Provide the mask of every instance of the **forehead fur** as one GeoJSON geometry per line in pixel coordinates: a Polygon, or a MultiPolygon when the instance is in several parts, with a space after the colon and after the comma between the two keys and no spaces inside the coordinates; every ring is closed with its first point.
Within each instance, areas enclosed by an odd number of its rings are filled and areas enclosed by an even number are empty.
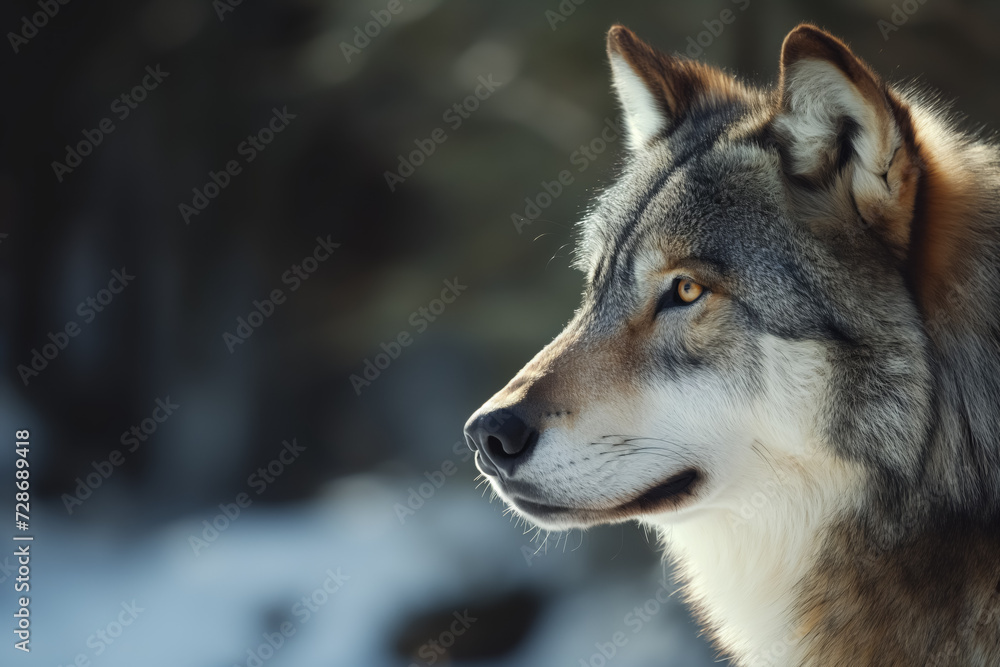
{"type": "Polygon", "coordinates": [[[781,180],[779,153],[745,131],[753,111],[740,104],[699,112],[667,139],[650,147],[647,151],[633,155],[617,182],[607,189],[582,223],[576,265],[593,279],[607,256],[648,252],[651,247],[665,251],[664,262],[682,259],[686,255],[725,264],[727,256],[737,251],[745,263],[750,255],[764,251],[787,232],[784,211],[784,187],[781,180]]]}

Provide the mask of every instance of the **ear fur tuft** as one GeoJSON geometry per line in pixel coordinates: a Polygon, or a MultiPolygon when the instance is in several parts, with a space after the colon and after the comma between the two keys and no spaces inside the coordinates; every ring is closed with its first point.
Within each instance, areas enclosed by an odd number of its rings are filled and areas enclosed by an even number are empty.
{"type": "Polygon", "coordinates": [[[615,25],[609,31],[607,37],[607,51],[612,70],[613,84],[623,111],[629,146],[633,151],[641,150],[680,122],[689,110],[718,99],[737,99],[746,94],[741,85],[730,76],[717,69],[660,52],[640,39],[625,26],[615,25]]]}

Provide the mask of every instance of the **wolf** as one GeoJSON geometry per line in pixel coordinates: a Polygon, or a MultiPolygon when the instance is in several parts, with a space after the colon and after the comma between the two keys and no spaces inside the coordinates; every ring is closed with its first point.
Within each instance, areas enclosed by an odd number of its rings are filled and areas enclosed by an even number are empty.
{"type": "Polygon", "coordinates": [[[621,25],[607,34],[607,53],[628,140],[621,173],[589,209],[580,225],[575,264],[585,275],[583,302],[563,331],[468,419],[464,430],[478,466],[500,498],[541,529],[562,530],[633,520],[657,529],[684,585],[685,597],[722,654],[740,665],[1000,665],[1000,150],[988,141],[963,131],[949,110],[920,90],[888,84],[836,37],[807,23],[792,29],[781,46],[778,83],[761,89],[719,69],[658,51],[621,25]]]}

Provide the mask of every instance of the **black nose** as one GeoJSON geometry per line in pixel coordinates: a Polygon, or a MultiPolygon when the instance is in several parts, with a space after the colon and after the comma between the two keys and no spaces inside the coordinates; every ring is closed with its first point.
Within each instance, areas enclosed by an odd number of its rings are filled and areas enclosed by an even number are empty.
{"type": "Polygon", "coordinates": [[[480,468],[486,475],[498,476],[501,472],[510,476],[518,463],[526,459],[538,438],[538,433],[510,410],[502,409],[480,415],[466,425],[465,432],[467,443],[472,450],[479,453],[480,468]]]}

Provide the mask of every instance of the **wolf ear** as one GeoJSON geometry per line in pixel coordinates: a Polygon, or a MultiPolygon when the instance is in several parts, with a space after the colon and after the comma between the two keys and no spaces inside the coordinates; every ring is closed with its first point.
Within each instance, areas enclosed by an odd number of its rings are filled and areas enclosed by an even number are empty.
{"type": "Polygon", "coordinates": [[[698,105],[719,97],[734,97],[740,94],[741,88],[733,78],[719,70],[691,61],[684,60],[662,53],[644,42],[624,26],[616,25],[609,30],[607,37],[607,49],[612,71],[612,79],[623,114],[629,148],[634,151],[640,150],[676,125],[687,111],[698,105]]]}
{"type": "Polygon", "coordinates": [[[920,171],[920,166],[911,117],[906,107],[868,67],[843,42],[814,26],[802,24],[787,35],[782,46],[779,89],[780,99],[775,124],[779,140],[783,145],[784,170],[794,180],[816,189],[828,184],[839,174],[845,174],[857,209],[865,223],[874,229],[901,260],[906,254],[920,171]]]}

